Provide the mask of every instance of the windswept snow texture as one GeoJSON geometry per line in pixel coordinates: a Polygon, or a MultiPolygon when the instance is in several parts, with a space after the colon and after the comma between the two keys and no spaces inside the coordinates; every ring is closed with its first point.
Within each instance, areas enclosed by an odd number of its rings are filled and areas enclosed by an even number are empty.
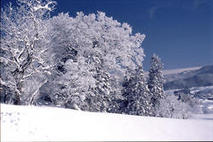
{"type": "Polygon", "coordinates": [[[201,141],[206,140],[213,140],[213,120],[202,120],[198,119],[184,120],[160,118],[146,117],[125,115],[117,114],[95,113],[72,110],[59,108],[43,107],[21,106],[17,106],[1,104],[1,141],[50,141],[83,140],[103,141],[112,140],[117,140],[121,141],[126,140],[126,141],[131,140],[133,141],[138,140],[199,140],[201,141]]]}

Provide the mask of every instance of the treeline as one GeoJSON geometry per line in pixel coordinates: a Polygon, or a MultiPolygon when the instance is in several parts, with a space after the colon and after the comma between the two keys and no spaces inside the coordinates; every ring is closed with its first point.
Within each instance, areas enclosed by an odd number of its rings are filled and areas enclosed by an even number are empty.
{"type": "Polygon", "coordinates": [[[132,29],[126,22],[122,24],[110,17],[107,17],[102,11],[95,14],[84,15],[82,12],[77,13],[77,17],[72,17],[67,14],[61,13],[57,16],[51,17],[50,12],[55,8],[56,2],[52,1],[30,0],[18,0],[16,8],[10,4],[2,10],[1,19],[1,46],[0,51],[1,65],[1,102],[4,103],[24,105],[46,105],[62,107],[87,111],[103,112],[122,113],[136,115],[181,118],[187,118],[190,106],[174,96],[168,96],[164,94],[163,85],[162,64],[158,55],[153,55],[150,68],[148,80],[144,75],[142,63],[144,57],[144,53],[141,45],[145,37],[145,35],[139,33],[133,34],[132,29]]]}

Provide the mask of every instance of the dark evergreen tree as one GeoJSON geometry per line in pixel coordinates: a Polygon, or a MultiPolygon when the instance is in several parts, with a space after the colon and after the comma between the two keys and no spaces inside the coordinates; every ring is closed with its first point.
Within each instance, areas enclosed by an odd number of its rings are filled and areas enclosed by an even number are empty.
{"type": "Polygon", "coordinates": [[[164,82],[162,71],[163,66],[161,62],[161,60],[158,56],[154,54],[151,59],[151,66],[149,71],[148,86],[151,96],[151,101],[153,108],[153,112],[155,112],[158,108],[160,104],[160,99],[166,98],[165,97],[163,86],[163,80],[164,82]]]}
{"type": "MultiPolygon", "coordinates": [[[[95,75],[93,76],[95,80],[95,85],[92,89],[92,92],[93,96],[89,96],[91,99],[93,103],[90,105],[91,109],[90,111],[95,111],[106,112],[108,107],[109,107],[110,102],[112,97],[110,96],[112,91],[110,81],[110,74],[105,70],[104,65],[103,55],[100,55],[95,49],[92,56],[92,58],[91,63],[93,64],[93,68],[91,72],[95,75]]],[[[98,46],[96,46],[93,48],[98,48],[98,46]]]]}
{"type": "Polygon", "coordinates": [[[125,113],[135,115],[139,115],[148,116],[152,115],[151,109],[152,107],[150,103],[150,94],[145,80],[144,73],[142,67],[138,67],[136,70],[132,71],[130,71],[130,73],[129,77],[126,76],[123,84],[124,90],[123,95],[126,99],[126,103],[123,104],[126,104],[125,113]]]}

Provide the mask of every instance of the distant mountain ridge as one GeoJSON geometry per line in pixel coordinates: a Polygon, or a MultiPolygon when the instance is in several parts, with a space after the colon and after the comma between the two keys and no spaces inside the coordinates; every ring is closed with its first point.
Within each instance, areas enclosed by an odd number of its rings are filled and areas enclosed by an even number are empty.
{"type": "Polygon", "coordinates": [[[213,65],[206,65],[208,66],[190,68],[186,69],[180,69],[171,71],[168,70],[164,72],[165,80],[164,86],[165,90],[174,89],[189,88],[194,87],[211,86],[213,85],[213,65]]]}
{"type": "Polygon", "coordinates": [[[201,66],[197,67],[183,68],[173,69],[167,70],[163,70],[163,74],[165,75],[176,74],[180,73],[187,72],[200,69],[201,68],[203,67],[201,66]]]}

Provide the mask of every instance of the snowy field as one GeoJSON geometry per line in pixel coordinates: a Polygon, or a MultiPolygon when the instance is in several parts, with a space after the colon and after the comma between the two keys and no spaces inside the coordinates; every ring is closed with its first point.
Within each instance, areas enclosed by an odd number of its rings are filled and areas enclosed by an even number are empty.
{"type": "Polygon", "coordinates": [[[165,140],[163,141],[172,140],[198,140],[202,141],[207,140],[213,140],[213,120],[211,119],[213,116],[209,115],[210,119],[202,119],[203,116],[201,117],[197,115],[196,119],[184,120],[160,118],[146,117],[135,116],[115,114],[97,113],[85,112],[73,110],[59,108],[43,107],[21,106],[17,106],[1,104],[1,141],[50,141],[83,140],[81,141],[87,140],[102,141],[113,140],[126,141],[133,140],[131,141],[142,140],[165,140]]]}

